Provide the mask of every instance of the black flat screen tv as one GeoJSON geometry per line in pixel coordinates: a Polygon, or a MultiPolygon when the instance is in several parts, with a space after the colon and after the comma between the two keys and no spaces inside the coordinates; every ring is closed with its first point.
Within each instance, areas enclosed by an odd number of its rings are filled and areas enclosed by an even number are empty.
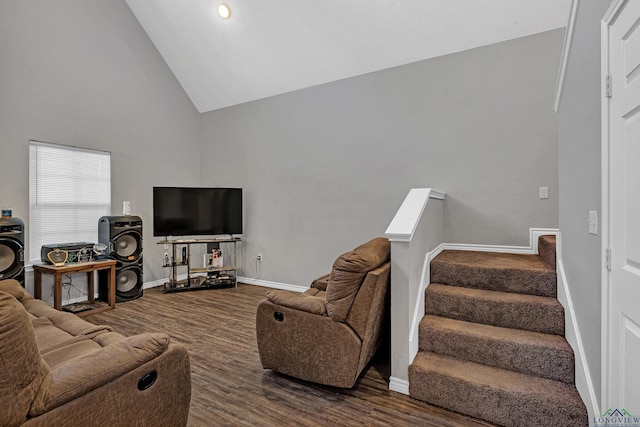
{"type": "Polygon", "coordinates": [[[153,187],[153,228],[154,236],[234,235],[243,233],[242,220],[242,188],[205,188],[183,187],[153,187]]]}

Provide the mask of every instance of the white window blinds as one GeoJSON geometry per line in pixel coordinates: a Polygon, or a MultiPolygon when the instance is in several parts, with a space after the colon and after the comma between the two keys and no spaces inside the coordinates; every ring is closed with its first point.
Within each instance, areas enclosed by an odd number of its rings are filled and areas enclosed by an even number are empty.
{"type": "Polygon", "coordinates": [[[30,141],[29,150],[29,195],[30,203],[29,226],[29,263],[40,262],[40,253],[42,244],[66,243],[83,241],[97,243],[98,235],[98,221],[100,217],[111,214],[110,166],[110,153],[34,141],[30,141]]]}

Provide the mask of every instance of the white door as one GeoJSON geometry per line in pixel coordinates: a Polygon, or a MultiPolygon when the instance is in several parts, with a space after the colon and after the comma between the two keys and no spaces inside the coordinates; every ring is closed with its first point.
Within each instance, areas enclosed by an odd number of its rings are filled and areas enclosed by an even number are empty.
{"type": "MultiPolygon", "coordinates": [[[[604,27],[608,34],[608,66],[611,79],[611,96],[605,104],[605,114],[609,112],[608,123],[603,126],[609,133],[609,164],[605,169],[609,174],[608,190],[604,194],[608,194],[609,229],[608,238],[611,251],[610,268],[608,279],[608,319],[604,319],[608,324],[608,367],[604,367],[608,396],[604,395],[603,409],[612,408],[625,409],[632,415],[640,416],[640,0],[615,2],[621,6],[611,15],[610,22],[604,27]]],[[[605,148],[607,143],[605,133],[605,148]]]]}

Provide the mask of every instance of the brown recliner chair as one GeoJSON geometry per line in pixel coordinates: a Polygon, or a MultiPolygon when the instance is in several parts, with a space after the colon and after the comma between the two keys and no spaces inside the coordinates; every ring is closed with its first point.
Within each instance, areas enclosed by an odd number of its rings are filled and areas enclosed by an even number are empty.
{"type": "Polygon", "coordinates": [[[267,291],[267,298],[258,303],[256,321],[257,341],[262,367],[298,378],[322,384],[346,388],[352,387],[379,347],[388,302],[390,270],[390,244],[386,238],[376,238],[339,257],[334,263],[331,273],[316,279],[305,293],[277,290],[267,291]]]}

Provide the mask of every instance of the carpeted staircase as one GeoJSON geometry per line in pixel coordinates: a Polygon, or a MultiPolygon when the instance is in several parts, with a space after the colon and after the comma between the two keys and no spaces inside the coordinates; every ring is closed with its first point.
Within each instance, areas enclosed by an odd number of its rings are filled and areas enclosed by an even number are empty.
{"type": "Polygon", "coordinates": [[[425,293],[425,315],[420,324],[420,350],[409,369],[409,390],[412,397],[447,409],[504,426],[588,426],[587,411],[574,385],[574,353],[564,337],[564,309],[556,299],[555,236],[542,236],[539,240],[539,255],[525,255],[464,251],[444,251],[431,262],[431,283],[425,293]]]}

